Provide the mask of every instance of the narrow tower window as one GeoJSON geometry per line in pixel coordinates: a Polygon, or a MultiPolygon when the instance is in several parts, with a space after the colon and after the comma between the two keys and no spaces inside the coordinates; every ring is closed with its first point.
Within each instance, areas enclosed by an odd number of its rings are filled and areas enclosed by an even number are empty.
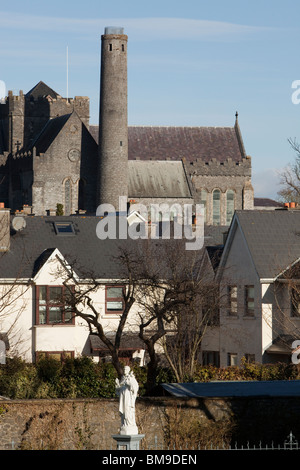
{"type": "Polygon", "coordinates": [[[109,51],[112,51],[112,44],[109,44],[109,51]]]}
{"type": "Polygon", "coordinates": [[[205,189],[201,189],[200,194],[200,205],[201,203],[204,207],[204,221],[207,222],[207,213],[206,209],[207,203],[207,191],[205,189]]]}
{"type": "Polygon", "coordinates": [[[126,51],[125,50],[124,44],[122,44],[122,52],[126,51]]]}
{"type": "Polygon", "coordinates": [[[70,179],[67,179],[64,184],[64,188],[65,210],[65,215],[70,215],[71,213],[71,202],[72,192],[71,183],[70,179]]]}
{"type": "Polygon", "coordinates": [[[86,209],[85,204],[85,181],[82,179],[80,179],[78,185],[78,207],[79,211],[80,209],[82,210],[86,209]]]}
{"type": "Polygon", "coordinates": [[[220,201],[220,197],[221,195],[220,190],[217,189],[213,191],[213,225],[220,225],[221,212],[220,201]]]}

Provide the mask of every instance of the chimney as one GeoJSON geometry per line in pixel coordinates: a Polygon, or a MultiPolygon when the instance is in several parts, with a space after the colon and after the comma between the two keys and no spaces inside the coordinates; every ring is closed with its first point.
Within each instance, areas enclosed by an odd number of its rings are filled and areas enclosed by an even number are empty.
{"type": "Polygon", "coordinates": [[[5,209],[5,204],[1,202],[0,205],[0,252],[5,252],[9,251],[10,247],[10,209],[6,208],[5,209]]]}

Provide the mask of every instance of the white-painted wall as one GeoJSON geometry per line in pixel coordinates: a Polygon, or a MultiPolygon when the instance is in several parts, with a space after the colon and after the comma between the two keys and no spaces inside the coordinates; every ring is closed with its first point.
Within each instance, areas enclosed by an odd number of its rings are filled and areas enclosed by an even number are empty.
{"type": "Polygon", "coordinates": [[[238,225],[237,225],[228,253],[226,261],[222,268],[221,277],[221,291],[224,292],[224,298],[222,298],[220,312],[220,364],[222,368],[228,365],[228,353],[237,354],[237,363],[240,364],[242,357],[246,354],[254,354],[256,361],[262,361],[262,331],[261,298],[261,288],[259,279],[254,266],[246,243],[242,233],[238,225]],[[238,289],[238,311],[236,316],[228,315],[228,309],[226,305],[226,295],[225,293],[227,285],[237,285],[238,289]],[[249,316],[245,316],[244,304],[245,294],[244,289],[245,285],[254,285],[255,293],[255,313],[253,317],[249,316]]]}
{"type": "MultiPolygon", "coordinates": [[[[90,353],[89,336],[89,330],[86,322],[79,317],[75,317],[75,324],[64,324],[42,325],[36,324],[36,310],[35,306],[36,286],[48,285],[49,286],[61,286],[66,279],[66,274],[56,256],[60,253],[56,251],[42,267],[31,283],[13,285],[14,280],[11,284],[0,285],[0,298],[5,298],[5,293],[10,292],[5,305],[4,299],[0,305],[0,332],[9,334],[10,349],[8,355],[18,355],[30,363],[34,358],[36,352],[74,351],[75,357],[90,353]]],[[[120,316],[116,314],[105,314],[105,279],[102,284],[90,296],[96,309],[101,312],[102,322],[105,332],[116,332],[120,316]]],[[[130,332],[137,330],[136,311],[134,307],[128,318],[128,322],[125,330],[130,332]]],[[[88,307],[82,304],[83,311],[88,312],[88,307]]],[[[82,284],[81,289],[86,290],[88,286],[82,284]]]]}

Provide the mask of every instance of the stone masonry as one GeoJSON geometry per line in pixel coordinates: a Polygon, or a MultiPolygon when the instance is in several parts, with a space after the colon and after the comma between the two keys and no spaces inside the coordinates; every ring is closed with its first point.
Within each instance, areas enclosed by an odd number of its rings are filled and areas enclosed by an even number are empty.
{"type": "MultiPolygon", "coordinates": [[[[222,435],[227,443],[238,441],[240,445],[258,445],[260,441],[265,444],[282,444],[291,430],[300,443],[300,397],[248,397],[226,398],[189,398],[155,397],[153,398],[138,398],[136,408],[138,431],[146,436],[141,443],[141,449],[151,449],[156,443],[161,448],[167,445],[169,431],[172,430],[174,440],[182,431],[188,433],[193,426],[202,426],[203,437],[211,435],[210,426],[217,427],[218,436],[222,435]]],[[[111,450],[117,447],[111,436],[119,432],[120,420],[118,409],[118,399],[52,399],[54,400],[0,400],[0,450],[19,449],[39,450],[43,449],[80,450],[85,449],[98,450],[111,450]]]]}

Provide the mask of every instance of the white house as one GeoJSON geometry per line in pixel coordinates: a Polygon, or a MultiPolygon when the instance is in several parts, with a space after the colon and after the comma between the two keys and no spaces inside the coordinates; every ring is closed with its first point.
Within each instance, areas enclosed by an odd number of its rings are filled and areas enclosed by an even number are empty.
{"type": "MultiPolygon", "coordinates": [[[[67,307],[61,299],[68,270],[74,269],[73,281],[85,288],[92,277],[99,281],[98,289],[89,294],[100,313],[105,329],[113,335],[116,330],[122,305],[120,289],[120,268],[116,260],[120,243],[128,243],[128,240],[99,240],[95,232],[99,218],[94,216],[47,217],[39,216],[15,217],[10,224],[7,212],[4,208],[0,212],[2,228],[10,227],[9,236],[2,236],[0,259],[0,339],[6,345],[7,353],[20,355],[30,362],[43,355],[64,356],[88,355],[97,360],[106,356],[107,350],[97,337],[91,336],[86,323],[78,317],[74,318],[67,307]]],[[[296,288],[299,277],[298,268],[300,257],[300,211],[288,209],[273,210],[236,211],[223,247],[224,227],[205,227],[205,260],[211,275],[214,270],[221,289],[220,320],[218,327],[208,328],[202,343],[201,358],[204,364],[211,363],[222,366],[240,363],[242,357],[258,362],[267,363],[279,361],[290,361],[294,340],[300,340],[300,297],[296,288]]],[[[122,354],[129,358],[135,357],[143,363],[146,348],[137,335],[136,311],[133,307],[121,346],[122,354]]]]}
{"type": "Polygon", "coordinates": [[[236,211],[224,247],[217,274],[224,300],[220,307],[220,336],[219,349],[221,366],[240,364],[241,357],[245,357],[249,360],[264,363],[291,361],[291,353],[294,341],[300,339],[300,319],[297,286],[300,280],[296,269],[300,256],[300,210],[281,209],[275,210],[236,211]]]}
{"type": "MultiPolygon", "coordinates": [[[[121,245],[135,244],[136,240],[99,239],[96,231],[100,218],[95,216],[26,216],[22,215],[9,216],[9,209],[1,208],[0,215],[3,232],[0,259],[0,338],[7,346],[7,354],[21,356],[27,361],[32,362],[44,355],[56,357],[88,355],[98,360],[108,354],[107,349],[96,336],[91,335],[86,322],[81,318],[73,316],[64,298],[68,293],[64,284],[72,271],[71,281],[84,290],[91,285],[91,280],[97,280],[98,287],[89,294],[94,306],[100,313],[102,323],[106,332],[114,337],[123,307],[122,300],[122,277],[117,259],[121,245]]],[[[138,325],[136,317],[138,307],[134,304],[131,310],[121,342],[121,354],[125,357],[138,359],[143,363],[145,356],[145,344],[137,337],[138,325]]],[[[215,227],[211,226],[206,229],[206,244],[215,245],[223,240],[224,227],[215,227]]],[[[208,347],[216,348],[216,336],[210,334],[212,339],[208,339],[208,347]],[[212,340],[214,345],[209,346],[212,340]]],[[[82,308],[88,310],[86,303],[82,308]]]]}
{"type": "MultiPolygon", "coordinates": [[[[44,355],[55,357],[89,355],[97,360],[107,354],[105,346],[98,339],[91,336],[87,323],[82,319],[73,315],[66,298],[68,291],[65,285],[67,278],[69,283],[77,284],[83,292],[91,284],[91,280],[97,281],[97,288],[90,292],[89,296],[100,315],[105,331],[113,335],[116,330],[123,307],[122,288],[120,284],[120,268],[112,258],[117,256],[121,242],[117,240],[99,240],[96,235],[96,228],[99,218],[79,216],[69,217],[25,217],[17,216],[10,221],[6,216],[9,210],[2,209],[0,214],[2,231],[9,232],[9,237],[5,238],[0,255],[0,339],[6,344],[7,354],[20,356],[30,363],[44,355]]],[[[121,346],[122,354],[126,357],[144,359],[144,346],[138,338],[134,307],[133,307],[121,346]]],[[[81,306],[88,312],[88,306],[81,306]]]]}

